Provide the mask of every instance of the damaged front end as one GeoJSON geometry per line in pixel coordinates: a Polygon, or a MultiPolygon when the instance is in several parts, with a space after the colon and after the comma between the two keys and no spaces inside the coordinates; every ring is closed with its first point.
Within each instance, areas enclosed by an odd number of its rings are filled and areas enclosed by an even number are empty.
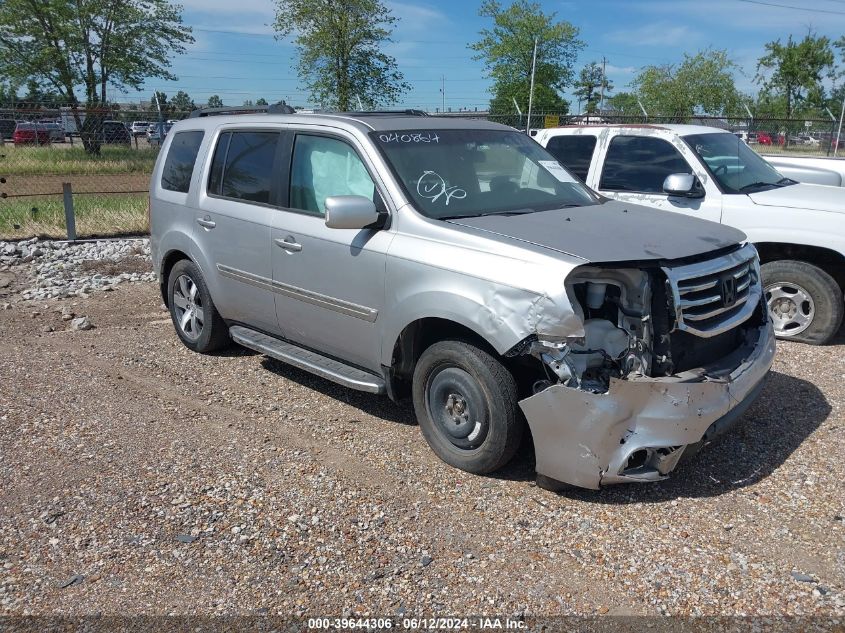
{"type": "Polygon", "coordinates": [[[595,264],[576,268],[566,280],[567,295],[584,329],[575,336],[556,338],[538,335],[519,347],[519,354],[536,360],[543,370],[532,384],[533,395],[520,402],[534,439],[538,475],[543,479],[596,489],[605,484],[663,479],[676,467],[682,455],[727,429],[754,400],[774,359],[774,338],[762,298],[759,267],[755,247],[747,245],[727,254],[677,265],[648,264],[610,269],[595,264]]]}

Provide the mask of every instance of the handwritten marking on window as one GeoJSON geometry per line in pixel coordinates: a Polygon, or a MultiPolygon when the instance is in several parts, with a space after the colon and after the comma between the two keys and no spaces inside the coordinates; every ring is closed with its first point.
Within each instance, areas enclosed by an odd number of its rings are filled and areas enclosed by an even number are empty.
{"type": "Polygon", "coordinates": [[[448,187],[446,182],[440,175],[433,171],[425,170],[417,182],[417,192],[423,198],[428,199],[435,202],[442,197],[444,197],[446,207],[453,198],[458,200],[466,198],[468,192],[455,186],[448,187]]]}
{"type": "Polygon", "coordinates": [[[399,134],[394,132],[394,133],[379,134],[379,140],[384,143],[439,143],[439,136],[433,132],[415,132],[399,134]]]}

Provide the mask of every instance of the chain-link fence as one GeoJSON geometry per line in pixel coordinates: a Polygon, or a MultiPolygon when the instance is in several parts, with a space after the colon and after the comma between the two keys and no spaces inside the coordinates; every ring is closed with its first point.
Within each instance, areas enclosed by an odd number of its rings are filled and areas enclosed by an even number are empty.
{"type": "MultiPolygon", "coordinates": [[[[168,110],[160,116],[155,109],[119,107],[88,109],[29,103],[17,103],[12,107],[0,107],[0,240],[37,236],[63,238],[75,233],[76,237],[139,234],[148,231],[146,213],[150,175],[156,160],[162,136],[173,122],[189,116],[190,112],[168,110]]],[[[531,129],[572,125],[684,123],[715,127],[735,133],[761,154],[782,154],[828,156],[842,151],[842,139],[836,139],[838,121],[827,120],[703,117],[655,117],[602,114],[573,116],[554,112],[535,112],[531,118],[531,129]]],[[[441,116],[487,119],[525,130],[529,124],[525,113],[495,114],[474,111],[450,113],[441,116]]]]}
{"type": "Polygon", "coordinates": [[[83,237],[144,233],[148,230],[146,212],[150,177],[163,136],[172,123],[188,116],[188,112],[166,112],[160,117],[146,109],[62,107],[17,102],[13,107],[0,107],[0,239],[14,239],[35,236],[54,238],[83,237]]]}

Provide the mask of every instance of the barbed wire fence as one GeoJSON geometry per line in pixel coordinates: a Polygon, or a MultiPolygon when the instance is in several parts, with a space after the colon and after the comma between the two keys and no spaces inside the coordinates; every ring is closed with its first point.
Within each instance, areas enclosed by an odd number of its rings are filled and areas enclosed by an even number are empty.
{"type": "MultiPolygon", "coordinates": [[[[161,144],[158,113],[155,109],[123,106],[89,109],[38,103],[17,103],[0,106],[0,240],[19,239],[35,236],[58,239],[144,234],[148,232],[147,211],[150,178],[161,144]]],[[[555,112],[538,112],[532,115],[531,129],[572,125],[624,124],[629,125],[683,123],[717,127],[737,134],[762,155],[775,154],[830,156],[842,150],[835,121],[822,119],[726,118],[722,117],[650,117],[605,113],[595,115],[573,116],[555,112]]],[[[529,123],[524,113],[494,114],[476,111],[463,111],[436,115],[495,121],[524,131],[529,123]]],[[[190,112],[168,109],[161,116],[165,131],[169,124],[190,116],[190,112]]]]}

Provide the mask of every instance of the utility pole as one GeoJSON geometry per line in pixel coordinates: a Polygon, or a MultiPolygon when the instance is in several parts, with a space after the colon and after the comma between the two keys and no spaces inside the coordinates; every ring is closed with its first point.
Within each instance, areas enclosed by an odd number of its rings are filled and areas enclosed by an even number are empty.
{"type": "Polygon", "coordinates": [[[441,75],[441,97],[442,103],[441,112],[445,113],[446,109],[445,104],[445,75],[441,75]]]}
{"type": "Polygon", "coordinates": [[[527,118],[526,134],[530,136],[531,114],[532,114],[533,98],[534,85],[536,66],[536,61],[538,42],[539,38],[535,38],[532,60],[532,64],[530,84],[529,99],[527,118]]]}
{"type": "Polygon", "coordinates": [[[600,97],[599,114],[603,113],[603,107],[604,93],[606,81],[606,66],[607,60],[603,55],[602,60],[602,74],[600,90],[600,97]]]}

